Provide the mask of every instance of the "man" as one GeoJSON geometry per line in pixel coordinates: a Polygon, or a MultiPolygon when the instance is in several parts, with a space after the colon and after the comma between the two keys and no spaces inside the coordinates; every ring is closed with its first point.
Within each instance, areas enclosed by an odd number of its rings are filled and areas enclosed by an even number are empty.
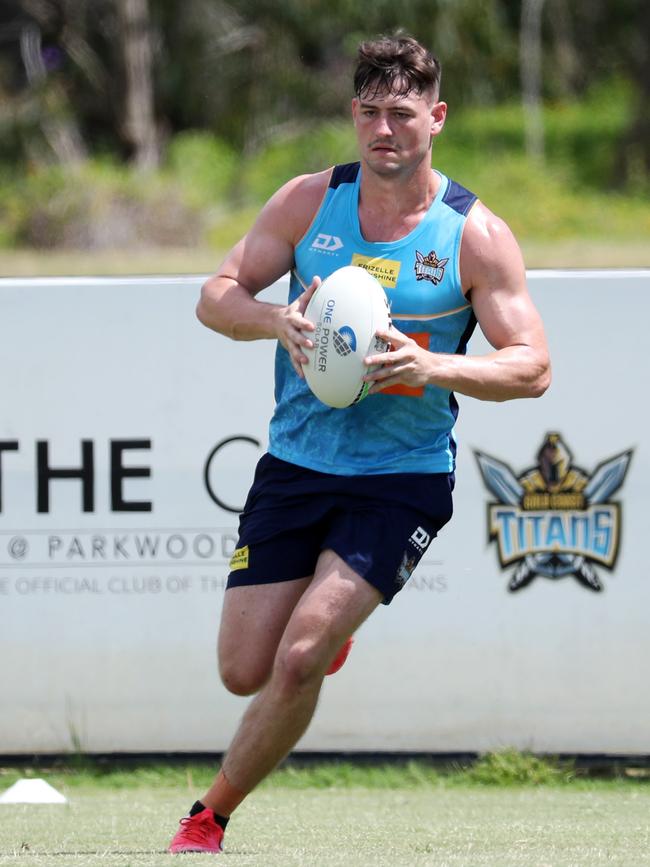
{"type": "Polygon", "coordinates": [[[233,248],[217,274],[205,283],[197,313],[203,324],[236,340],[276,339],[276,407],[270,428],[269,453],[261,459],[241,520],[239,545],[232,559],[219,636],[219,670],[226,688],[239,695],[254,694],[212,786],[182,821],[169,851],[220,851],[227,818],[243,799],[293,748],[312,718],[325,673],[343,663],[353,633],[381,602],[389,604],[451,513],[455,458],[453,427],[458,410],[453,392],[493,401],[542,395],[550,382],[549,363],[542,323],[527,293],[522,255],[509,229],[468,191],[431,168],[432,141],[443,129],[447,106],[439,98],[440,67],[436,59],[412,38],[400,35],[364,43],[359,48],[352,113],[361,162],[290,180],[267,203],[249,234],[233,248]],[[308,391],[302,369],[313,326],[302,314],[320,279],[352,261],[381,276],[390,301],[393,326],[379,335],[389,341],[390,351],[366,358],[367,365],[383,365],[367,377],[373,384],[368,398],[342,411],[324,406],[308,391]],[[291,270],[289,304],[279,305],[257,301],[255,295],[291,270]],[[466,357],[465,347],[477,320],[495,350],[484,357],[466,357]]]}

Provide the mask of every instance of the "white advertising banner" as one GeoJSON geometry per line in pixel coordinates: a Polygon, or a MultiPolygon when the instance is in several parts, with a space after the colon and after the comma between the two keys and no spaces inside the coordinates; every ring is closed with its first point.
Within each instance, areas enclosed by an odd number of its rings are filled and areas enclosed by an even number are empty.
{"type": "MultiPolygon", "coordinates": [[[[193,313],[202,278],[0,280],[0,753],[219,751],[225,749],[248,700],[229,695],[217,680],[215,642],[230,557],[236,544],[238,516],[257,460],[264,451],[272,406],[273,343],[234,343],[201,327],[193,313]]],[[[553,385],[541,400],[488,403],[460,397],[455,515],[391,607],[381,607],[360,630],[350,659],[337,675],[326,680],[316,717],[298,748],[313,751],[480,751],[510,746],[542,752],[650,754],[650,692],[645,685],[645,665],[650,656],[650,585],[648,569],[650,427],[646,396],[649,373],[645,345],[650,307],[650,271],[542,272],[529,273],[530,289],[546,323],[554,369],[553,385]]],[[[468,351],[479,354],[489,349],[477,331],[468,351]]],[[[288,285],[281,280],[266,296],[281,299],[288,285]]]]}

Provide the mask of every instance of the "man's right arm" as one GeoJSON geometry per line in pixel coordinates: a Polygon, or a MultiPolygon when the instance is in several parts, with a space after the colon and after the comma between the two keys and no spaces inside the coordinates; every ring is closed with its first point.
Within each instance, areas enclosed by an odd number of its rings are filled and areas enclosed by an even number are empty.
{"type": "Polygon", "coordinates": [[[312,345],[302,332],[312,330],[313,326],[303,316],[308,301],[319,282],[316,278],[306,292],[290,305],[278,305],[256,300],[256,294],[279,279],[293,267],[295,247],[308,228],[321,202],[327,187],[329,171],[318,174],[298,177],[284,185],[266,204],[249,233],[231,250],[217,273],[203,285],[196,315],[204,325],[235,340],[278,339],[290,354],[295,371],[302,377],[301,363],[307,362],[300,347],[312,345]]]}

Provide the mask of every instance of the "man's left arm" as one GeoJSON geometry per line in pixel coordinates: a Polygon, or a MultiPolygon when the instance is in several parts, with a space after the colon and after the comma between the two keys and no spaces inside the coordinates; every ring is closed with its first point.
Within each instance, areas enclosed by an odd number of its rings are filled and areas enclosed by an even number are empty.
{"type": "Polygon", "coordinates": [[[371,394],[399,383],[415,387],[431,384],[483,400],[501,401],[517,398],[541,396],[550,384],[550,363],[542,321],[527,290],[524,264],[520,250],[508,226],[478,202],[466,223],[461,252],[461,278],[481,329],[495,351],[483,356],[471,356],[428,352],[394,327],[380,335],[391,343],[391,352],[366,358],[367,365],[382,364],[381,368],[366,377],[374,383],[371,394]]]}

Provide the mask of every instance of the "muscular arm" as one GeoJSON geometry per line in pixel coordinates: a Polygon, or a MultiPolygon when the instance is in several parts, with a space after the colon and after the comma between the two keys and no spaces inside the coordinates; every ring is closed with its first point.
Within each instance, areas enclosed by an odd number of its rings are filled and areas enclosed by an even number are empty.
{"type": "Polygon", "coordinates": [[[252,229],[230,252],[216,274],[203,285],[196,315],[204,325],[235,340],[251,340],[276,337],[289,352],[298,374],[302,376],[301,359],[306,361],[299,347],[311,345],[302,332],[314,328],[302,315],[311,294],[319,281],[315,280],[309,290],[291,305],[279,305],[257,300],[254,296],[293,268],[295,246],[307,229],[320,203],[328,182],[328,171],[315,175],[297,177],[285,185],[266,203],[252,229]]]}
{"type": "Polygon", "coordinates": [[[507,226],[480,204],[474,208],[465,228],[461,254],[461,278],[468,291],[479,326],[495,351],[483,356],[466,356],[427,352],[394,328],[385,336],[391,343],[393,351],[383,356],[374,356],[368,359],[370,364],[385,363],[384,368],[368,376],[376,381],[373,392],[398,383],[414,386],[432,384],[483,400],[501,401],[516,398],[541,396],[550,383],[550,365],[542,321],[527,292],[524,263],[518,245],[507,226]]]}

